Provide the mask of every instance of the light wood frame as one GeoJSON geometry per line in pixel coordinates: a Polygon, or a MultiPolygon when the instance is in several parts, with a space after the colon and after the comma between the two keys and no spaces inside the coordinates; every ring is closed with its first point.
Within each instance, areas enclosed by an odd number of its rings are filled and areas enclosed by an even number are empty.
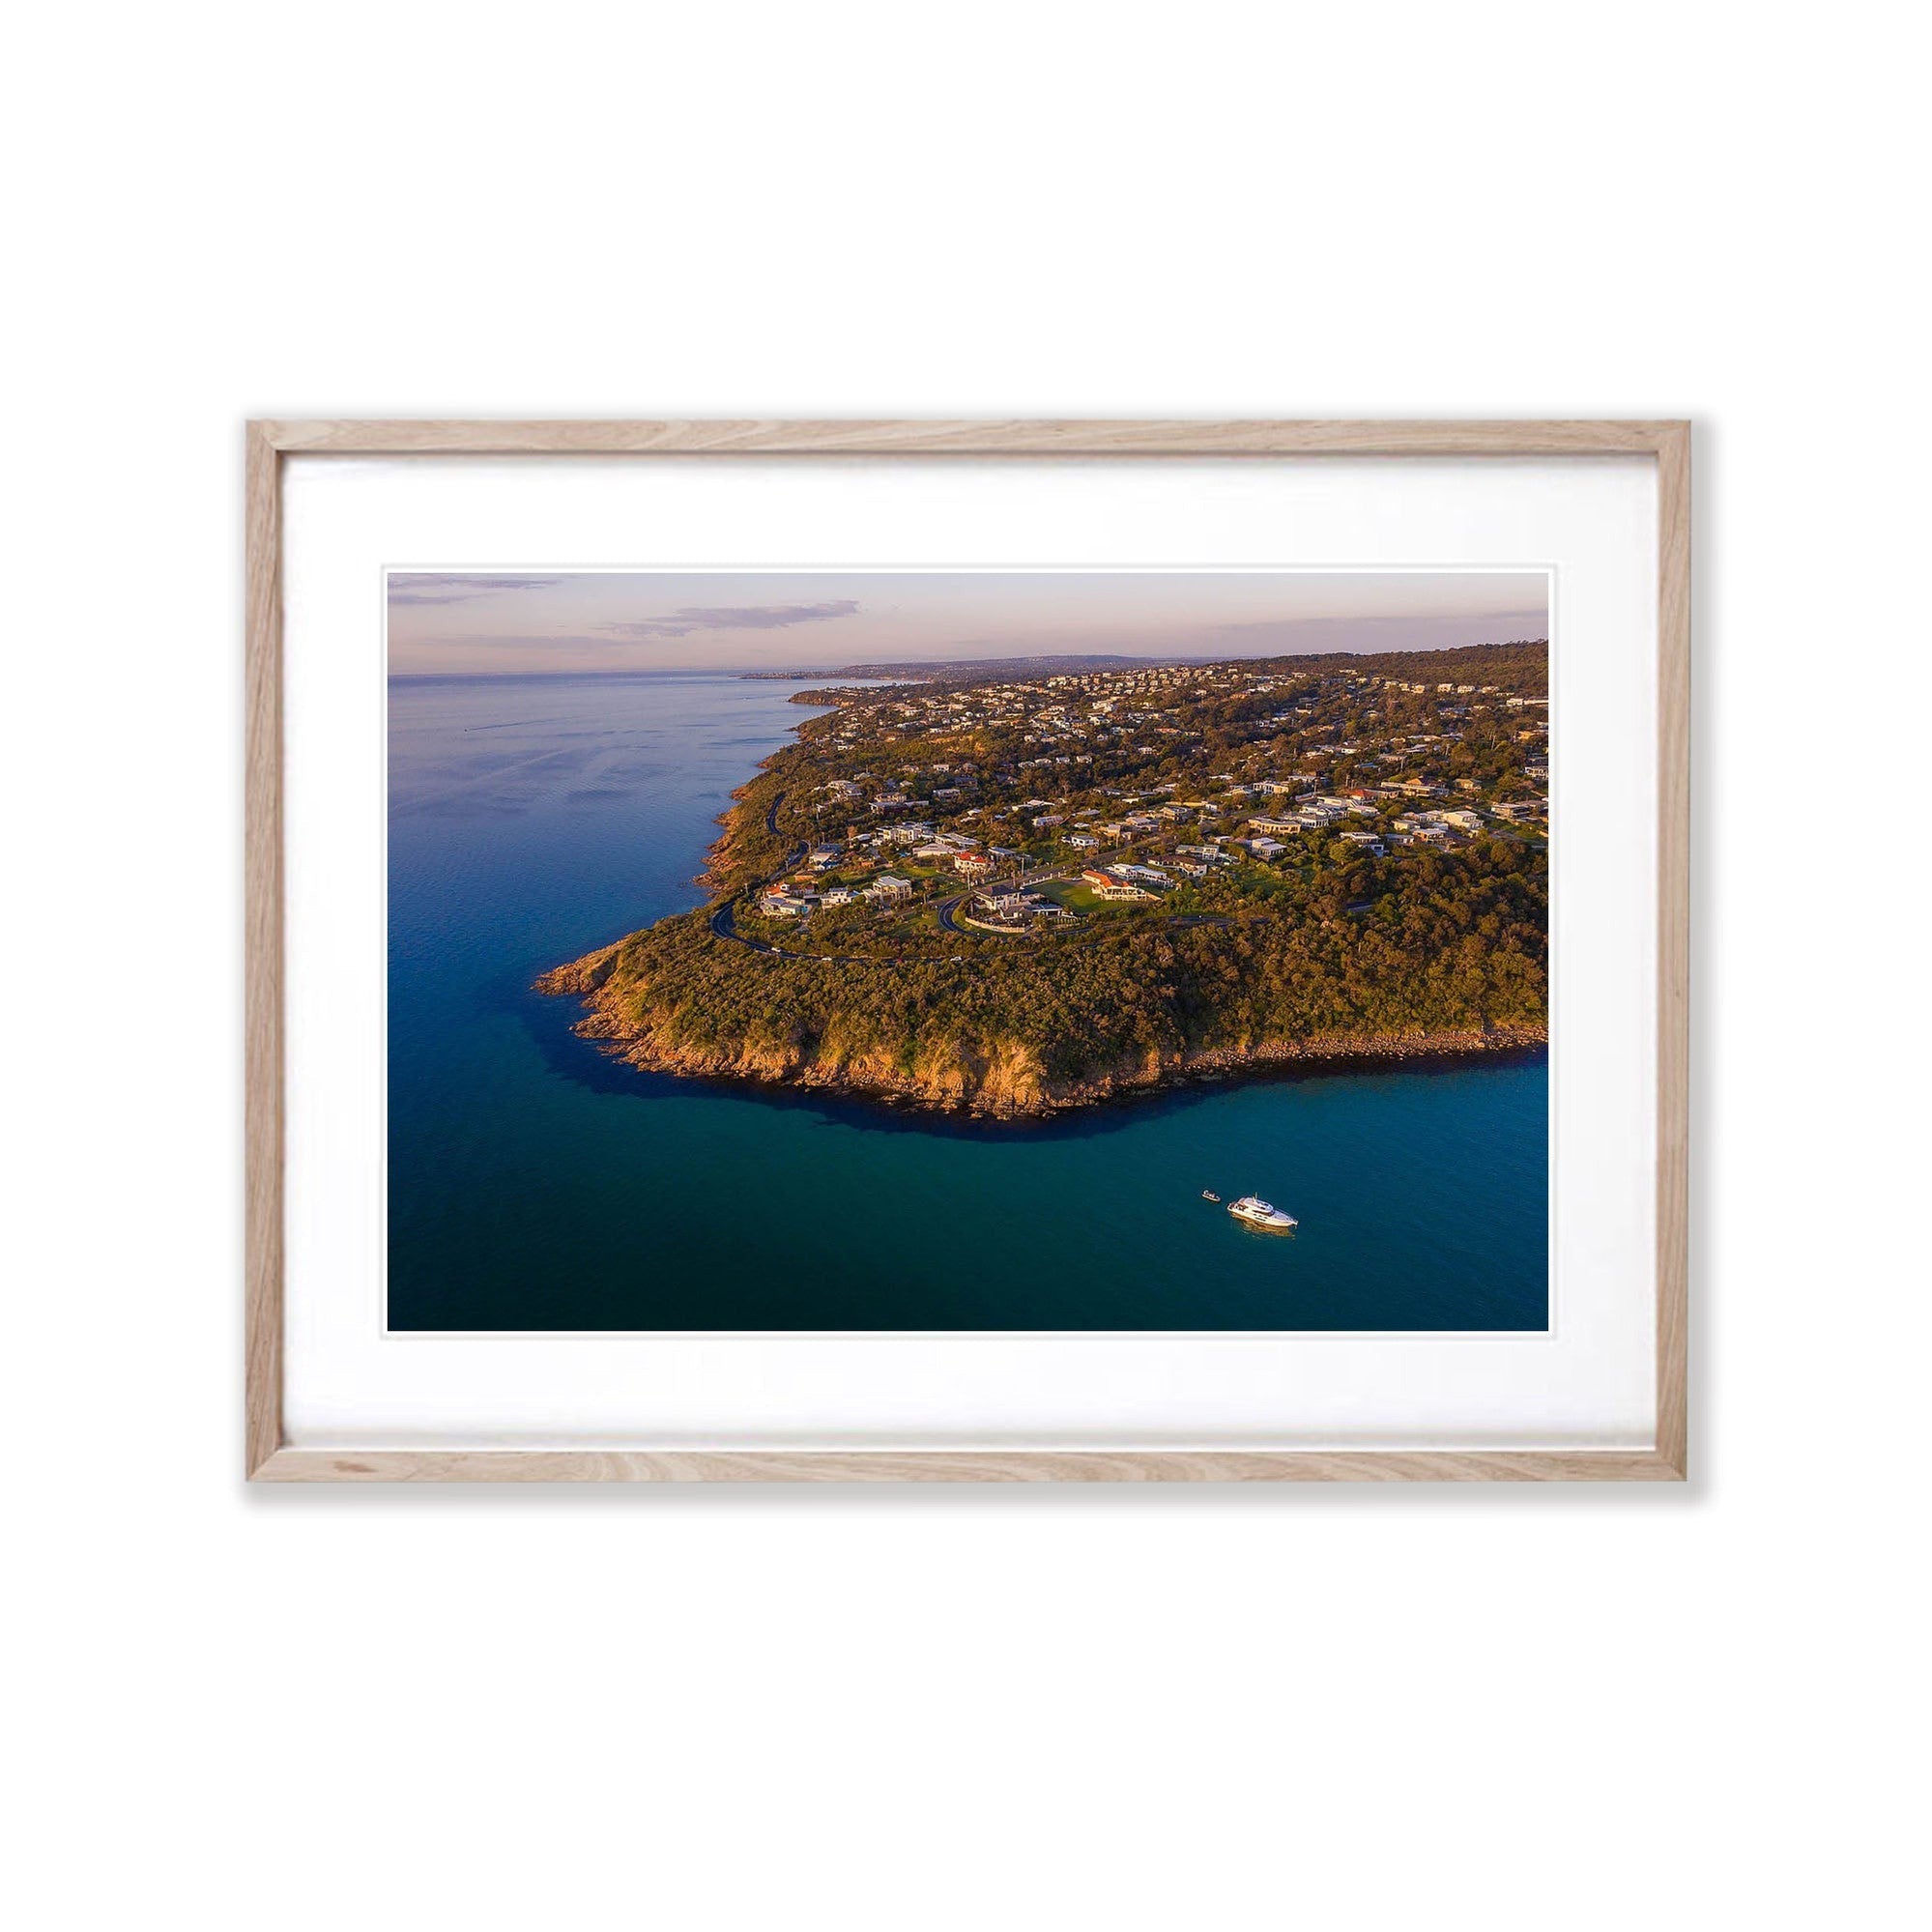
{"type": "Polygon", "coordinates": [[[246,911],[245,1476],[263,1482],[552,1482],[1682,1481],[1687,1473],[1690,489],[1690,424],[1681,420],[1294,421],[254,420],[247,425],[245,488],[246,911]],[[922,1452],[779,1451],[300,1450],[284,1443],[282,1422],[284,1172],[281,458],[290,454],[561,454],[961,457],[1652,456],[1658,467],[1658,1139],[1656,1284],[1656,1446],[1648,1451],[1370,1452],[1268,1451],[922,1452]]]}

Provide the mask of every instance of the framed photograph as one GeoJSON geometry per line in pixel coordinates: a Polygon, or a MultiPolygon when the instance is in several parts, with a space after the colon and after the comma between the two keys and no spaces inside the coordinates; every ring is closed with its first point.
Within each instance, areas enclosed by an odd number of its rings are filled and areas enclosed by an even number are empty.
{"type": "Polygon", "coordinates": [[[1677,1481],[1686,1475],[1689,433],[1684,422],[260,422],[247,426],[248,1085],[246,1472],[253,1481],[1677,1481]]]}

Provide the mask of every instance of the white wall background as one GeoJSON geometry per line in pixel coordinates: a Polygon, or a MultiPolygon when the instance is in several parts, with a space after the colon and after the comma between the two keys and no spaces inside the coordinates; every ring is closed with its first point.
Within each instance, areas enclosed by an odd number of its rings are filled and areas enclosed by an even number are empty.
{"type": "Polygon", "coordinates": [[[1911,1917],[1923,1736],[1921,1415],[1926,1352],[1923,740],[1925,723],[1923,118],[1899,10],[1856,1],[1801,23],[1707,5],[1383,7],[429,7],[40,9],[10,38],[6,706],[9,1344],[4,1356],[15,1853],[0,1880],[34,1927],[1034,1927],[1897,1925],[1911,1917]],[[247,414],[1691,414],[1699,419],[1697,1481],[1683,1492],[245,1494],[239,1482],[240,420],[247,414]]]}

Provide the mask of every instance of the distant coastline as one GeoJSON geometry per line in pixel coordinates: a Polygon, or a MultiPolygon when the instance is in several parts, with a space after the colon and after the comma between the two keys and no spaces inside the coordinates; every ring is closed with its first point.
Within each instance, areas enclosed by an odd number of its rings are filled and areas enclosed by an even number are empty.
{"type": "Polygon", "coordinates": [[[738,675],[747,680],[765,681],[864,680],[874,682],[937,682],[983,679],[991,678],[1021,678],[1122,671],[1162,669],[1184,664],[1205,664],[1215,660],[1204,656],[1162,654],[1136,657],[1117,653],[1053,654],[998,659],[976,658],[966,659],[907,660],[844,665],[827,670],[751,670],[738,675]]]}

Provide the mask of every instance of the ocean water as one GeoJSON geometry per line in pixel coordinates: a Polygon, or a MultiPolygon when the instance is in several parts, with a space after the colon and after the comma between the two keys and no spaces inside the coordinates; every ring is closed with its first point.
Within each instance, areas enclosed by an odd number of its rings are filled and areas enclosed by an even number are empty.
{"type": "Polygon", "coordinates": [[[692,881],[733,788],[808,714],[787,702],[792,685],[697,675],[395,680],[389,688],[389,1318],[391,1329],[1542,1329],[1547,1320],[1545,1060],[1201,1085],[1026,1127],[975,1125],[871,1105],[677,1080],[623,1068],[570,1032],[577,1003],[532,994],[533,975],[705,897],[692,881]],[[1249,1231],[1198,1197],[1206,1186],[1229,1198],[1254,1191],[1300,1217],[1291,1236],[1249,1231]]]}

